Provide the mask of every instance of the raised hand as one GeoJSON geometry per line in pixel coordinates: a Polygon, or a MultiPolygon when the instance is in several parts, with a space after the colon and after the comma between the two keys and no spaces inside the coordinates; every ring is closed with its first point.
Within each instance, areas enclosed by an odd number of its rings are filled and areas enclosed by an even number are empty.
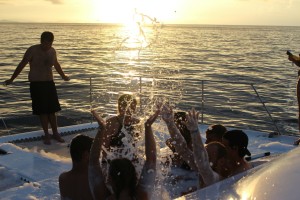
{"type": "Polygon", "coordinates": [[[198,126],[199,112],[195,112],[197,111],[193,108],[191,111],[188,111],[187,120],[188,121],[184,122],[187,127],[190,131],[191,132],[198,131],[198,126]]]}
{"type": "Polygon", "coordinates": [[[168,123],[174,122],[174,117],[172,108],[167,104],[166,104],[162,106],[162,112],[161,110],[162,118],[166,123],[168,123]]]}
{"type": "Polygon", "coordinates": [[[154,114],[149,117],[146,121],[145,123],[145,127],[149,127],[154,123],[161,111],[161,109],[162,103],[157,103],[156,108],[157,106],[157,109],[154,114]]]}

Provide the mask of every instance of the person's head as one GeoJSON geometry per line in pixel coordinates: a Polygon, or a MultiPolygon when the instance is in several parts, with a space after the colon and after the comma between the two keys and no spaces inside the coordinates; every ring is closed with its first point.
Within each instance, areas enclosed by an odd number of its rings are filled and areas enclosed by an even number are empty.
{"type": "Polygon", "coordinates": [[[79,134],[72,139],[70,146],[70,152],[73,163],[78,163],[83,161],[87,161],[88,164],[89,153],[94,139],[88,136],[79,134]]]}
{"type": "Polygon", "coordinates": [[[190,132],[184,123],[187,119],[186,118],[186,113],[184,112],[175,112],[174,115],[174,120],[175,124],[179,130],[181,134],[184,138],[188,145],[188,146],[192,146],[191,143],[191,136],[190,132]]]}
{"type": "Polygon", "coordinates": [[[249,150],[247,149],[248,145],[248,136],[241,130],[229,130],[231,131],[227,131],[223,136],[222,142],[226,147],[228,151],[229,154],[234,155],[232,154],[236,154],[241,158],[242,158],[246,155],[250,156],[251,154],[249,150]]]}
{"type": "Polygon", "coordinates": [[[224,172],[228,171],[227,168],[227,163],[226,161],[227,157],[227,152],[226,148],[222,143],[218,142],[211,142],[205,147],[208,154],[210,165],[212,169],[223,176],[225,176],[224,173],[224,172]]]}
{"type": "Polygon", "coordinates": [[[54,36],[52,32],[46,31],[42,33],[41,36],[41,44],[43,49],[45,50],[49,50],[52,46],[52,44],[54,40],[54,36]]]}
{"type": "Polygon", "coordinates": [[[131,115],[136,109],[137,101],[133,96],[133,95],[128,94],[124,94],[120,96],[118,100],[118,110],[120,114],[124,114],[126,113],[127,115],[131,115]]]}
{"type": "Polygon", "coordinates": [[[126,158],[117,158],[119,159],[115,159],[110,162],[109,171],[109,179],[111,182],[112,188],[118,200],[121,191],[125,189],[129,189],[130,193],[130,196],[133,197],[135,196],[135,190],[137,183],[137,176],[136,171],[134,166],[130,160],[126,158]]]}
{"type": "Polygon", "coordinates": [[[217,124],[210,126],[206,131],[206,140],[205,144],[207,144],[214,141],[221,142],[222,142],[222,138],[226,131],[227,131],[226,127],[223,127],[225,126],[218,124],[217,124]]]}

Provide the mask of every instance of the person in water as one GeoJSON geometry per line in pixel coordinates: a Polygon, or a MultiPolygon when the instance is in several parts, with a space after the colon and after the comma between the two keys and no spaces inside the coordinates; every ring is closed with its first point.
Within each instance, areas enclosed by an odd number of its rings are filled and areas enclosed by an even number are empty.
{"type": "MultiPolygon", "coordinates": [[[[103,143],[104,147],[108,150],[117,149],[120,154],[125,153],[122,151],[126,145],[130,145],[134,146],[134,143],[138,140],[139,136],[138,131],[136,127],[141,121],[133,116],[134,111],[135,113],[137,102],[133,95],[128,94],[124,94],[119,97],[118,102],[118,115],[113,117],[109,118],[106,123],[105,134],[104,132],[105,137],[103,143]],[[124,145],[124,140],[126,142],[124,145]]],[[[104,159],[106,159],[106,154],[104,151],[104,159]]]]}
{"type": "Polygon", "coordinates": [[[108,183],[106,183],[102,170],[102,166],[99,161],[101,151],[101,147],[105,138],[104,134],[107,126],[103,119],[94,111],[92,111],[93,116],[94,116],[99,124],[99,129],[95,138],[91,149],[88,173],[90,188],[94,199],[100,200],[101,199],[110,199],[114,200],[123,199],[133,199],[144,200],[151,199],[152,192],[155,184],[157,154],[156,156],[156,144],[152,129],[152,125],[161,111],[159,107],[154,114],[148,118],[144,125],[145,127],[145,152],[146,158],[140,178],[138,180],[136,171],[132,161],[126,158],[116,158],[110,161],[108,172],[108,183]],[[110,184],[112,191],[108,190],[110,184]]]}
{"type": "Polygon", "coordinates": [[[230,174],[226,164],[227,164],[227,152],[224,144],[212,142],[205,147],[202,141],[198,127],[198,114],[196,114],[194,110],[190,111],[186,117],[185,125],[189,130],[191,135],[192,141],[192,151],[188,148],[187,144],[174,122],[174,118],[172,108],[167,105],[164,105],[162,111],[162,117],[166,124],[168,128],[169,132],[175,143],[174,148],[175,146],[176,151],[190,167],[192,171],[193,170],[199,172],[199,187],[201,188],[207,186],[225,178],[230,174]]]}
{"type": "Polygon", "coordinates": [[[28,63],[30,67],[28,76],[30,84],[30,91],[32,102],[32,110],[34,115],[38,115],[40,119],[43,130],[45,135],[44,140],[44,144],[51,145],[51,137],[48,131],[48,124],[50,123],[52,130],[53,135],[52,137],[59,142],[64,142],[57,130],[57,119],[55,113],[61,110],[53,77],[52,67],[54,66],[55,70],[59,73],[63,80],[69,81],[69,77],[65,75],[58,61],[56,51],[52,46],[54,39],[53,33],[45,31],[41,35],[41,43],[33,46],[29,47],[25,53],[22,60],[18,65],[10,79],[6,80],[3,84],[7,85],[11,84],[14,80],[21,72],[28,63]]]}
{"type": "Polygon", "coordinates": [[[62,200],[66,200],[70,199],[74,200],[78,199],[79,200],[83,199],[86,200],[93,200],[92,195],[89,187],[88,176],[88,169],[90,150],[94,139],[88,136],[79,134],[72,139],[70,146],[70,153],[72,161],[72,169],[69,171],[61,173],[59,177],[59,186],[61,198],[62,200]]]}
{"type": "MultiPolygon", "coordinates": [[[[300,73],[300,69],[298,72],[298,77],[297,88],[296,92],[297,91],[298,110],[298,124],[299,134],[300,132],[300,73]]],[[[289,51],[287,52],[288,56],[288,60],[292,61],[293,63],[299,67],[300,67],[300,57],[294,55],[290,52],[289,51]]],[[[300,141],[300,138],[294,142],[295,145],[299,145],[300,141]]]]}

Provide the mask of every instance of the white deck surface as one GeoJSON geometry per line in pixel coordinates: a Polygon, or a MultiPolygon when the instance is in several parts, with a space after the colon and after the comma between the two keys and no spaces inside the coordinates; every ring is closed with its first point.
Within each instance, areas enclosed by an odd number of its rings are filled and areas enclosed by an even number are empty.
{"type": "MultiPolygon", "coordinates": [[[[0,185],[0,195],[1,199],[60,199],[58,184],[58,178],[59,174],[71,168],[71,161],[68,146],[71,140],[77,133],[63,137],[67,143],[59,143],[52,139],[52,145],[44,145],[41,140],[37,141],[17,143],[16,145],[4,142],[23,138],[41,136],[43,132],[32,132],[16,136],[8,136],[0,139],[0,148],[10,152],[6,155],[0,156],[0,177],[2,177],[0,185]]],[[[267,134],[254,131],[246,131],[249,137],[249,148],[252,155],[265,152],[271,152],[271,156],[260,159],[255,161],[260,161],[265,162],[273,159],[275,154],[283,153],[294,149],[293,142],[296,137],[284,136],[278,136],[274,138],[269,138],[267,134]]],[[[172,172],[174,176],[181,177],[178,181],[173,181],[175,185],[170,185],[165,187],[168,193],[163,199],[175,198],[184,190],[189,186],[197,183],[196,175],[189,171],[175,169],[172,172]]],[[[98,130],[84,130],[87,128],[97,126],[94,124],[86,124],[80,126],[64,128],[64,131],[77,130],[82,130],[79,134],[86,134],[94,137],[98,130]]],[[[201,190],[185,198],[189,199],[197,199],[203,196],[203,191],[210,194],[211,190],[201,190]]],[[[205,138],[204,132],[208,126],[200,126],[202,133],[201,137],[205,138]]],[[[162,134],[156,134],[160,137],[162,134]]],[[[163,140],[166,138],[161,138],[163,140]]]]}

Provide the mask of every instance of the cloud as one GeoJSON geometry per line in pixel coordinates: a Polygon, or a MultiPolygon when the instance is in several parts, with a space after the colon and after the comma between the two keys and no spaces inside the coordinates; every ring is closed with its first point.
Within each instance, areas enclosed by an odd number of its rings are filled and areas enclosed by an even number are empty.
{"type": "Polygon", "coordinates": [[[53,3],[54,4],[63,4],[63,0],[47,0],[45,1],[49,1],[53,3]]]}

